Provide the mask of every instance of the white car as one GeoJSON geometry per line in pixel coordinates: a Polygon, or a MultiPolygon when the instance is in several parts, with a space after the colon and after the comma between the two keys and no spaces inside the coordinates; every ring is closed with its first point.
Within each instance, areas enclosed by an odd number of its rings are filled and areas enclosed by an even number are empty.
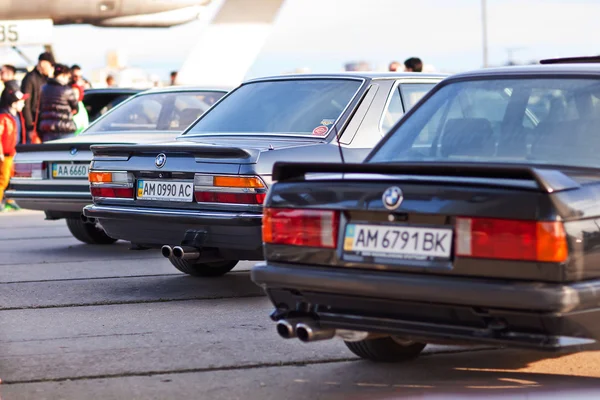
{"type": "Polygon", "coordinates": [[[83,217],[82,212],[83,207],[92,203],[88,178],[89,165],[93,157],[89,147],[93,144],[127,144],[159,142],[175,138],[193,122],[230,90],[226,88],[193,88],[171,87],[145,91],[131,97],[112,109],[92,123],[84,132],[77,136],[47,142],[43,144],[18,146],[14,165],[15,173],[6,192],[6,198],[15,200],[21,208],[44,211],[48,220],[66,219],[69,230],[76,239],[88,244],[111,244],[117,240],[108,236],[96,221],[83,217]]]}

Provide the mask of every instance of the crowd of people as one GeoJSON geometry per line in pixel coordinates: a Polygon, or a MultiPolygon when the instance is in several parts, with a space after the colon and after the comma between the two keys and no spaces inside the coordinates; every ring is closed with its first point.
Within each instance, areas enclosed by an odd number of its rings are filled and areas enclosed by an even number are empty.
{"type": "Polygon", "coordinates": [[[26,74],[20,85],[15,79],[16,67],[5,64],[0,70],[0,78],[5,85],[0,97],[0,211],[19,209],[15,202],[5,201],[4,194],[14,170],[13,163],[17,145],[22,144],[37,144],[77,134],[86,128],[89,124],[87,112],[82,102],[85,90],[91,87],[90,83],[83,77],[81,67],[75,64],[71,67],[57,63],[51,53],[45,52],[39,55],[37,66],[26,74]]]}

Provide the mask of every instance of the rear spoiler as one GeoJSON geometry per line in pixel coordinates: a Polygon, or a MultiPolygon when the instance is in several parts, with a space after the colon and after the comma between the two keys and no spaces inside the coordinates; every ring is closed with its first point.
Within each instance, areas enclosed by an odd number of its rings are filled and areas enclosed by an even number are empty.
{"type": "Polygon", "coordinates": [[[576,64],[587,63],[600,63],[600,56],[583,56],[579,57],[557,58],[552,59],[548,59],[540,60],[539,64],[571,64],[578,63],[576,64]]]}
{"type": "Polygon", "coordinates": [[[503,179],[534,180],[540,189],[547,193],[579,188],[580,184],[557,169],[544,169],[526,166],[499,164],[476,165],[472,163],[366,163],[350,163],[346,164],[338,163],[301,163],[275,162],[273,169],[272,181],[284,182],[298,180],[304,180],[307,173],[349,173],[360,174],[364,173],[379,174],[428,176],[463,177],[503,179]]]}
{"type": "Polygon", "coordinates": [[[231,159],[247,159],[257,157],[259,152],[258,150],[213,145],[185,144],[174,142],[162,144],[128,144],[119,145],[111,144],[97,144],[90,147],[95,156],[124,156],[129,157],[134,154],[138,154],[149,153],[155,156],[160,153],[166,153],[175,154],[177,153],[190,154],[197,158],[216,159],[222,158],[231,159]]]}
{"type": "Polygon", "coordinates": [[[16,146],[17,153],[37,152],[44,151],[69,151],[73,149],[82,150],[90,150],[91,143],[50,143],[32,144],[20,144],[16,146]]]}

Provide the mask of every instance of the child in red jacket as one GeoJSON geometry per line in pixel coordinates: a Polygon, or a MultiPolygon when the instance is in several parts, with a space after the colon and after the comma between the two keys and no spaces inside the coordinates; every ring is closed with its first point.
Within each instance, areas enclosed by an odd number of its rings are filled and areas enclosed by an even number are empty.
{"type": "MultiPolygon", "coordinates": [[[[0,211],[3,211],[7,205],[4,199],[4,193],[9,183],[13,170],[13,159],[16,152],[16,145],[24,142],[25,134],[24,124],[22,118],[21,112],[28,96],[17,90],[13,90],[5,89],[0,99],[0,139],[0,211]]],[[[16,205],[10,208],[17,208],[16,205]]]]}

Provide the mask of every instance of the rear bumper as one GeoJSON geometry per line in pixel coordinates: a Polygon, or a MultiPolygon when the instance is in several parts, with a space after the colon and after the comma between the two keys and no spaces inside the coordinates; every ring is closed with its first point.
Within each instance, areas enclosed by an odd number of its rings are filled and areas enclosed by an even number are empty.
{"type": "Polygon", "coordinates": [[[70,192],[54,191],[28,191],[8,190],[4,193],[6,198],[15,200],[21,208],[34,210],[73,213],[81,214],[84,207],[92,203],[91,193],[87,192],[78,192],[74,191],[70,192]]]}
{"type": "Polygon", "coordinates": [[[506,281],[379,272],[321,268],[301,265],[285,266],[268,263],[258,265],[252,269],[252,280],[264,288],[277,308],[276,319],[299,313],[318,320],[325,326],[340,329],[351,329],[399,335],[427,342],[440,340],[463,341],[545,349],[557,349],[572,345],[592,344],[600,332],[600,311],[598,307],[600,280],[571,284],[515,283],[506,281]]]}
{"type": "Polygon", "coordinates": [[[210,248],[219,249],[225,258],[258,260],[262,259],[262,238],[261,234],[262,214],[258,213],[203,211],[155,208],[146,208],[100,205],[89,205],[84,208],[83,212],[86,217],[98,219],[104,229],[112,237],[151,247],[159,247],[166,244],[171,245],[182,245],[199,248],[210,248]]]}

